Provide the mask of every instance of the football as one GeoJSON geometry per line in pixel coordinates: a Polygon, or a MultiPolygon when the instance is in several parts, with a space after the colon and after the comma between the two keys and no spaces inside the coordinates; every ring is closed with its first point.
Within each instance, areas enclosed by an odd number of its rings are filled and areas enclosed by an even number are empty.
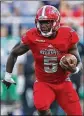
{"type": "Polygon", "coordinates": [[[77,59],[74,55],[70,54],[66,54],[61,58],[60,63],[61,66],[61,62],[66,65],[68,66],[71,65],[72,67],[76,67],[77,65],[77,59]]]}

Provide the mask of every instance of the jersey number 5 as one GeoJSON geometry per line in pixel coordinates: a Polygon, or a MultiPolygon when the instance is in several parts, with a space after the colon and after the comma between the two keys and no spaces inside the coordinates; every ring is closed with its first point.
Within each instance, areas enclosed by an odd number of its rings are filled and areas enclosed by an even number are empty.
{"type": "Polygon", "coordinates": [[[57,57],[54,57],[44,56],[44,71],[48,73],[55,73],[56,72],[58,68],[57,57]]]}

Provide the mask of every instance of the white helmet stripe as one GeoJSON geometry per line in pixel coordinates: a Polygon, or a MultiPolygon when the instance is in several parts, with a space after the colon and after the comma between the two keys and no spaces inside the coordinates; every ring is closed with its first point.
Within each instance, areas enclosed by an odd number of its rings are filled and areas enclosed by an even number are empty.
{"type": "Polygon", "coordinates": [[[42,10],[42,16],[45,16],[45,10],[47,6],[44,6],[42,10]]]}

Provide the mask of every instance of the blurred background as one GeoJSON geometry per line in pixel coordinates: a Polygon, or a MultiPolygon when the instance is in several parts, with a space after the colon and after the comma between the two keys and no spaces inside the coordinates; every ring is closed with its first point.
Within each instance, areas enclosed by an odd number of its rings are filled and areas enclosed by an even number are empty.
{"type": "MultiPolygon", "coordinates": [[[[78,47],[81,58],[84,67],[84,48],[83,33],[84,19],[83,21],[84,15],[84,10],[83,5],[84,7],[84,3],[82,0],[80,1],[66,1],[62,0],[44,1],[21,1],[13,0],[13,3],[12,1],[8,1],[4,0],[6,1],[1,1],[1,37],[0,35],[1,43],[1,72],[0,70],[1,75],[0,79],[2,79],[4,78],[5,68],[6,62],[9,54],[14,45],[20,41],[21,37],[26,31],[26,30],[36,26],[35,25],[34,22],[35,16],[37,9],[44,5],[52,5],[56,7],[60,11],[61,17],[61,25],[64,25],[72,27],[72,28],[77,32],[80,39],[78,45],[78,47]]],[[[1,115],[37,115],[37,112],[34,106],[33,101],[33,85],[35,77],[34,72],[34,62],[31,51],[29,51],[29,52],[23,55],[18,57],[17,61],[13,70],[13,74],[12,77],[17,83],[17,85],[11,85],[11,87],[7,90],[5,86],[1,82],[1,115]]],[[[80,98],[81,106],[82,106],[82,110],[84,110],[84,71],[82,72],[80,71],[79,73],[74,75],[70,77],[77,92],[80,98]]],[[[53,115],[65,115],[65,113],[56,102],[57,101],[54,101],[51,106],[51,108],[53,115]]]]}

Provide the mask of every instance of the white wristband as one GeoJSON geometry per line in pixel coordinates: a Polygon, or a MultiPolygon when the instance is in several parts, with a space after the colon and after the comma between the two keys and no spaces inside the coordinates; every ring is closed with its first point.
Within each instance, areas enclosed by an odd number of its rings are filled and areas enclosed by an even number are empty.
{"type": "Polygon", "coordinates": [[[12,74],[13,73],[10,73],[6,72],[5,74],[5,78],[3,79],[8,80],[11,78],[12,74]]]}
{"type": "Polygon", "coordinates": [[[74,74],[78,73],[80,69],[78,68],[80,67],[76,67],[76,71],[72,74],[74,74]]]}

